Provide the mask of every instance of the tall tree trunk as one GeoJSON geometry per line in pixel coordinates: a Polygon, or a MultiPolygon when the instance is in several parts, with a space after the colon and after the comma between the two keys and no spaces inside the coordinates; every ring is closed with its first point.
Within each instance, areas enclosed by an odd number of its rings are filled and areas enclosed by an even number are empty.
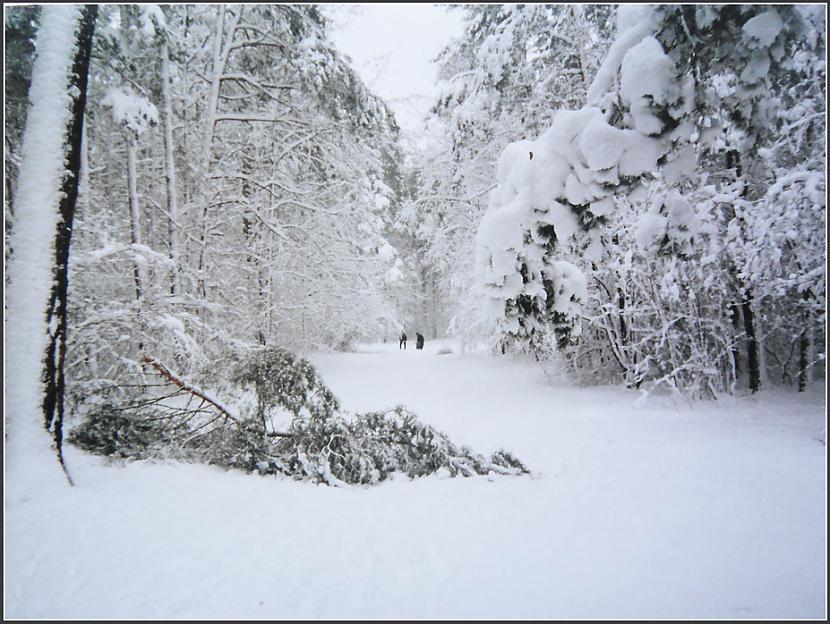
{"type": "MultiPolygon", "coordinates": [[[[133,137],[128,135],[127,138],[127,165],[128,187],[128,196],[130,216],[130,225],[131,243],[134,245],[142,245],[140,217],[140,212],[137,189],[137,178],[136,157],[135,153],[137,148],[136,141],[133,137]]],[[[136,300],[140,299],[142,294],[142,275],[138,263],[134,263],[134,276],[136,300]]]]}
{"type": "Polygon", "coordinates": [[[88,210],[89,204],[90,181],[89,162],[89,145],[87,119],[85,119],[82,125],[79,183],[79,205],[76,210],[80,210],[82,215],[84,210],[88,210]]]}
{"type": "MultiPolygon", "coordinates": [[[[72,105],[71,122],[66,136],[67,166],[61,185],[60,218],[55,236],[55,281],[46,320],[50,327],[57,318],[57,329],[52,337],[47,357],[47,371],[52,360],[49,356],[57,349],[58,355],[55,362],[54,378],[47,386],[48,390],[44,402],[44,414],[47,428],[52,425],[58,458],[65,472],[66,470],[62,449],[65,388],[64,362],[67,340],[67,316],[70,244],[80,178],[83,125],[86,102],[88,75],[94,30],[98,9],[96,5],[85,5],[82,11],[79,28],[77,32],[75,56],[71,73],[69,91],[77,93],[72,105]],[[50,397],[54,388],[54,399],[50,397]]],[[[67,478],[72,482],[67,471],[67,478]]]]}
{"type": "Polygon", "coordinates": [[[751,291],[747,287],[741,306],[745,333],[747,340],[747,363],[749,379],[749,386],[752,393],[757,392],[761,386],[760,361],[752,305],[753,299],[751,291]]]}
{"type": "MultiPolygon", "coordinates": [[[[576,52],[576,56],[581,85],[582,87],[581,100],[584,101],[586,99],[589,86],[587,80],[585,71],[584,50],[583,46],[579,46],[576,52]]],[[[574,23],[581,24],[584,19],[584,11],[582,5],[578,4],[571,4],[569,8],[574,23]]]]}
{"type": "MultiPolygon", "coordinates": [[[[185,166],[180,170],[183,205],[183,218],[190,215],[189,211],[194,193],[189,172],[190,166],[185,166]]],[[[180,138],[182,153],[187,156],[191,153],[189,140],[190,132],[190,120],[188,107],[183,105],[180,110],[182,129],[180,138]]],[[[183,94],[190,93],[191,57],[186,55],[185,61],[179,64],[181,85],[180,89],[183,94]]],[[[183,8],[184,14],[184,30],[181,38],[186,41],[189,36],[191,19],[189,5],[184,4],[183,8]]],[[[188,246],[185,238],[181,251],[187,256],[188,246]]]]}
{"type": "MultiPolygon", "coordinates": [[[[812,380],[812,366],[814,359],[814,326],[812,320],[812,313],[807,309],[803,314],[804,328],[799,338],[799,362],[798,389],[801,393],[806,390],[812,380]]],[[[808,293],[804,293],[803,298],[806,302],[809,298],[808,293]]]]}
{"type": "MultiPolygon", "coordinates": [[[[9,167],[4,161],[5,175],[5,185],[4,208],[5,218],[5,234],[9,233],[14,214],[14,198],[16,194],[16,182],[15,184],[16,173],[13,166],[9,167]]],[[[5,159],[11,159],[12,145],[7,135],[4,139],[5,159]]]]}
{"type": "Polygon", "coordinates": [[[799,339],[799,363],[798,386],[799,393],[805,391],[807,383],[808,352],[809,348],[808,331],[805,329],[802,333],[799,339]]]}
{"type": "Polygon", "coordinates": [[[198,257],[198,291],[203,298],[207,298],[207,250],[208,214],[210,205],[209,174],[221,85],[229,55],[233,48],[233,41],[244,9],[244,5],[235,5],[235,9],[226,31],[225,21],[226,9],[225,5],[220,5],[214,34],[209,96],[208,97],[201,156],[202,166],[202,184],[198,193],[202,214],[200,245],[198,257]]]}
{"type": "Polygon", "coordinates": [[[618,287],[617,289],[619,316],[620,338],[620,347],[624,354],[627,350],[628,342],[628,330],[625,318],[625,309],[626,307],[625,294],[622,289],[618,287]]]}
{"type": "Polygon", "coordinates": [[[8,362],[7,386],[9,393],[7,404],[15,436],[30,430],[25,422],[40,410],[44,428],[52,431],[57,457],[70,482],[62,451],[65,388],[64,361],[66,349],[69,252],[80,177],[82,134],[90,56],[98,6],[51,5],[44,8],[37,40],[37,57],[34,64],[30,94],[31,105],[23,140],[23,159],[16,203],[17,212],[10,242],[13,251],[9,263],[9,290],[7,314],[8,362]]]}
{"type": "MultiPolygon", "coordinates": [[[[732,326],[736,334],[740,332],[741,319],[740,306],[736,303],[729,304],[729,317],[732,323],[732,326]]],[[[733,344],[731,348],[735,377],[738,378],[742,371],[740,356],[740,350],[737,341],[733,341],[733,344]]]]}
{"type": "MultiPolygon", "coordinates": [[[[733,267],[733,272],[740,295],[740,307],[743,319],[744,331],[747,341],[747,369],[750,390],[754,393],[760,389],[761,385],[760,362],[756,330],[752,308],[753,302],[753,296],[750,288],[746,286],[733,267]]],[[[736,177],[739,181],[742,176],[742,166],[739,153],[733,149],[726,153],[726,163],[728,168],[734,168],[736,177]]],[[[748,194],[748,185],[743,181],[741,195],[745,199],[748,194]]],[[[742,229],[745,224],[741,223],[742,229]]]]}
{"type": "Polygon", "coordinates": [[[177,197],[177,186],[174,156],[172,100],[170,90],[169,50],[166,39],[161,46],[161,84],[163,104],[165,159],[166,186],[168,217],[168,231],[170,250],[170,256],[173,266],[171,281],[171,294],[175,295],[179,290],[179,258],[178,221],[179,215],[177,197]]]}
{"type": "Polygon", "coordinates": [[[212,57],[212,70],[210,88],[208,98],[202,147],[202,161],[206,173],[209,163],[215,126],[215,122],[221,83],[221,77],[224,71],[224,66],[222,54],[222,48],[224,33],[225,6],[219,4],[216,28],[214,33],[212,57]]]}
{"type": "Polygon", "coordinates": [[[198,261],[198,287],[200,296],[204,299],[207,293],[206,280],[206,265],[208,214],[210,200],[209,189],[209,173],[213,138],[215,129],[215,121],[221,84],[221,78],[224,68],[222,53],[222,47],[224,32],[225,7],[222,3],[218,8],[217,25],[214,33],[211,81],[207,104],[201,157],[203,176],[199,195],[202,205],[200,245],[198,261]]]}

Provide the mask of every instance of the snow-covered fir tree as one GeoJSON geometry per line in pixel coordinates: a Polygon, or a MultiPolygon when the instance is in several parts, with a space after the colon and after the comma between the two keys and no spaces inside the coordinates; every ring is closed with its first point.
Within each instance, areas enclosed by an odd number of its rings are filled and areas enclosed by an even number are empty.
{"type": "Polygon", "coordinates": [[[554,112],[560,107],[577,107],[584,104],[587,88],[601,61],[601,55],[612,33],[614,8],[610,6],[550,5],[486,5],[462,7],[467,24],[463,38],[446,49],[439,58],[443,92],[434,106],[430,122],[439,137],[416,165],[418,196],[404,216],[420,237],[424,267],[436,277],[438,296],[445,300],[443,317],[450,332],[473,340],[483,330],[474,311],[479,305],[471,288],[474,282],[474,239],[494,186],[494,171],[500,152],[512,141],[527,138],[549,123],[554,112]]]}

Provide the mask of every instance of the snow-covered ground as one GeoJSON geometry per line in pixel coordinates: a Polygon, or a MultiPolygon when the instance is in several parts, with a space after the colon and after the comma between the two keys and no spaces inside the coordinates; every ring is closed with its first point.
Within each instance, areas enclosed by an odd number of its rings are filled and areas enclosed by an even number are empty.
{"type": "Polygon", "coordinates": [[[636,407],[637,393],[617,388],[576,388],[551,383],[532,365],[483,355],[437,354],[447,344],[428,341],[424,351],[415,351],[413,340],[405,352],[395,344],[365,346],[355,354],[317,354],[310,358],[346,408],[354,412],[405,403],[424,420],[480,453],[507,448],[534,470],[534,477],[397,479],[374,487],[336,488],[192,465],[134,463],[116,467],[69,447],[66,457],[78,487],[31,492],[22,479],[5,481],[5,617],[109,618],[826,618],[826,466],[824,393],[771,392],[691,407],[654,399],[636,407]]]}

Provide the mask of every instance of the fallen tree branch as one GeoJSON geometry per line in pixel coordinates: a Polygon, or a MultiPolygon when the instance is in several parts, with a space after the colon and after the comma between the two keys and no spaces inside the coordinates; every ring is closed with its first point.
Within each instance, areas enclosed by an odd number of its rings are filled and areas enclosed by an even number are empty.
{"type": "Polygon", "coordinates": [[[237,384],[259,384],[257,395],[265,408],[280,407],[294,414],[289,433],[267,431],[263,416],[238,417],[207,392],[182,379],[157,359],[142,354],[142,365],[150,364],[159,377],[176,388],[166,395],[181,398],[170,405],[164,397],[149,401],[139,390],[131,412],[123,413],[123,396],[110,401],[104,394],[90,408],[84,421],[71,432],[69,441],[82,449],[102,455],[128,459],[160,458],[189,461],[265,474],[278,474],[336,486],[371,485],[401,473],[413,478],[439,473],[455,476],[525,475],[530,472],[518,459],[502,448],[488,457],[453,443],[444,433],[423,422],[403,406],[355,415],[341,411],[335,397],[308,362],[278,347],[259,352],[231,380],[237,384]],[[169,422],[168,408],[180,422],[169,422]],[[180,407],[186,394],[188,406],[180,407]],[[278,376],[275,370],[292,374],[278,376]]]}
{"type": "MultiPolygon", "coordinates": [[[[142,361],[150,365],[165,379],[179,388],[202,401],[201,405],[207,403],[217,410],[221,415],[243,427],[247,424],[234,415],[229,410],[214,399],[208,396],[201,390],[183,380],[173,372],[160,361],[143,353],[142,361]]],[[[281,432],[266,432],[265,435],[269,437],[292,437],[293,434],[281,432]]]]}
{"type": "Polygon", "coordinates": [[[202,391],[184,381],[173,373],[160,361],[145,354],[142,358],[142,361],[150,365],[157,370],[160,375],[171,383],[194,396],[211,405],[218,410],[220,414],[237,423],[242,424],[238,418],[231,414],[229,410],[214,400],[210,398],[202,391]]]}

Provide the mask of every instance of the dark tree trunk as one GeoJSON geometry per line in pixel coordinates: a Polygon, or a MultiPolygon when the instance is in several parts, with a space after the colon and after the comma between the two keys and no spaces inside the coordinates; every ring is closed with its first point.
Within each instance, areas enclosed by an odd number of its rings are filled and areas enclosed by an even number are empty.
{"type": "MultiPolygon", "coordinates": [[[[742,294],[740,298],[740,308],[743,318],[744,330],[747,340],[747,370],[750,390],[754,393],[760,389],[761,382],[760,369],[760,360],[755,328],[754,316],[752,310],[753,297],[750,289],[746,287],[742,279],[736,274],[737,272],[733,266],[732,271],[738,287],[738,291],[742,294]]],[[[734,168],[736,178],[740,180],[742,176],[742,167],[739,153],[735,150],[729,150],[726,155],[726,163],[728,168],[734,168]]],[[[743,181],[741,195],[746,199],[748,192],[748,185],[743,181]]],[[[745,224],[741,223],[742,229],[745,224]]]]}
{"type": "Polygon", "coordinates": [[[809,342],[808,331],[806,328],[802,333],[799,340],[799,364],[798,387],[799,392],[805,391],[807,386],[807,374],[808,360],[809,342]]]}
{"type": "MultiPolygon", "coordinates": [[[[813,345],[813,316],[809,308],[804,311],[802,316],[803,320],[803,331],[800,336],[799,341],[799,363],[798,386],[799,393],[805,391],[811,380],[809,368],[812,364],[814,360],[813,345]]],[[[813,296],[811,291],[808,290],[802,294],[802,298],[806,304],[813,296]]]]}
{"type": "MultiPolygon", "coordinates": [[[[730,312],[730,318],[735,329],[738,333],[741,323],[740,306],[734,303],[729,306],[730,312]]],[[[736,379],[742,371],[740,359],[740,351],[736,342],[734,343],[731,350],[736,379]]]]}
{"type": "Polygon", "coordinates": [[[49,343],[47,347],[43,377],[45,392],[43,403],[44,425],[53,431],[59,461],[66,472],[62,451],[65,381],[64,366],[67,338],[67,312],[69,255],[74,215],[77,199],[80,174],[82,131],[87,91],[87,82],[93,35],[98,6],[86,4],[82,10],[80,25],[76,35],[77,46],[68,88],[76,93],[72,105],[72,113],[66,132],[65,154],[66,158],[66,168],[61,187],[62,197],[59,207],[60,214],[55,237],[54,281],[46,314],[49,328],[49,343]]]}
{"type": "Polygon", "coordinates": [[[618,295],[619,318],[620,334],[620,341],[622,349],[625,350],[628,344],[628,335],[627,325],[625,319],[625,307],[626,305],[624,292],[619,287],[617,291],[618,295]]]}
{"type": "Polygon", "coordinates": [[[749,386],[752,393],[757,392],[760,388],[760,361],[757,341],[755,331],[754,318],[751,306],[753,300],[751,292],[747,289],[742,305],[742,314],[744,322],[744,327],[747,340],[747,362],[749,381],[749,386]]]}

